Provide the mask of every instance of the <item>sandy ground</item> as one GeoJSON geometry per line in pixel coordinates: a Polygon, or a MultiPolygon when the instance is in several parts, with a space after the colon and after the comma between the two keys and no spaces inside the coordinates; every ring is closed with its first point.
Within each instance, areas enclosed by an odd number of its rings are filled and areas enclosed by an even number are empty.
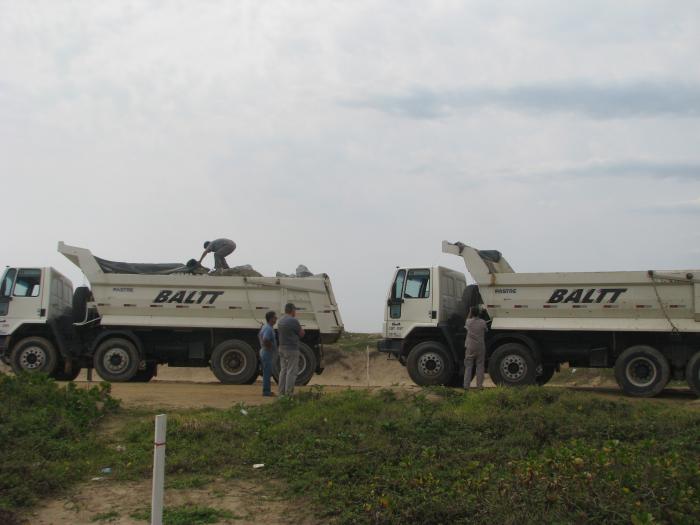
{"type": "MultiPolygon", "coordinates": [[[[324,369],[323,373],[312,378],[310,385],[329,385],[376,386],[409,385],[413,384],[404,366],[394,360],[388,360],[386,354],[381,354],[375,350],[343,352],[333,347],[327,347],[324,356],[324,369]],[[369,360],[369,375],[367,372],[369,360]]],[[[163,365],[158,367],[157,375],[151,382],[174,381],[183,381],[201,383],[220,383],[209,368],[193,368],[171,367],[163,365]]],[[[78,376],[77,381],[86,381],[88,372],[84,371],[78,376]]],[[[93,381],[100,381],[99,375],[94,371],[93,376],[93,381]]]]}
{"type": "MultiPolygon", "coordinates": [[[[25,518],[33,525],[93,525],[97,523],[107,523],[117,525],[146,524],[148,521],[132,518],[131,514],[150,508],[151,481],[133,482],[115,482],[101,480],[88,482],[78,487],[70,497],[52,500],[45,506],[37,509],[25,518]],[[105,518],[98,521],[100,515],[105,518]]],[[[218,479],[201,489],[166,489],[164,500],[165,508],[193,504],[230,512],[233,517],[219,522],[241,525],[258,524],[309,524],[317,523],[289,503],[275,496],[273,491],[252,483],[218,479]]]]}

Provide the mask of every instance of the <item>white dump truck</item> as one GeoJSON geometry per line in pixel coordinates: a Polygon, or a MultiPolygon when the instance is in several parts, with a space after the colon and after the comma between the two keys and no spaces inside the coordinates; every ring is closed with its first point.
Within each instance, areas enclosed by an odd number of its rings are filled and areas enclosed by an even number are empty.
{"type": "Polygon", "coordinates": [[[547,383],[563,362],[575,367],[613,368],[618,383],[626,393],[636,396],[657,395],[671,379],[684,380],[700,396],[700,270],[567,273],[516,273],[499,251],[482,251],[463,244],[443,241],[443,252],[462,257],[469,273],[476,283],[468,286],[464,274],[443,268],[398,268],[394,275],[385,310],[384,336],[377,349],[395,356],[406,366],[412,379],[419,385],[460,384],[463,371],[465,323],[468,308],[477,305],[491,326],[487,341],[487,363],[489,376],[498,384],[515,386],[547,383]]]}
{"type": "Polygon", "coordinates": [[[83,367],[92,367],[107,381],[149,381],[156,373],[158,364],[186,367],[210,367],[220,382],[235,384],[253,383],[258,376],[259,364],[257,334],[269,310],[282,311],[285,304],[292,301],[297,307],[297,316],[306,334],[301,344],[298,384],[306,384],[314,374],[323,371],[323,344],[335,342],[344,329],[330,280],[326,274],[309,277],[251,277],[236,275],[191,274],[184,265],[118,263],[97,258],[87,249],[70,246],[60,242],[57,249],[81,269],[91,286],[74,289],[71,282],[53,268],[7,268],[0,286],[0,357],[16,371],[42,371],[60,379],[74,379],[83,367]]]}

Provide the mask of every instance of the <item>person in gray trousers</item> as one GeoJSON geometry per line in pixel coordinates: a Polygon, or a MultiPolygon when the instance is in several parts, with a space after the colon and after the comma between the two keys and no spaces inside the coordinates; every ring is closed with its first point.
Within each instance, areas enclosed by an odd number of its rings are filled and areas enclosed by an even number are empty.
{"type": "Polygon", "coordinates": [[[221,270],[230,268],[226,260],[226,256],[230,255],[236,248],[235,242],[229,239],[224,238],[220,238],[212,241],[208,241],[204,242],[204,251],[199,260],[200,264],[208,253],[214,253],[215,265],[215,269],[221,270]]]}
{"type": "Polygon", "coordinates": [[[466,323],[467,335],[465,343],[465,372],[463,384],[464,389],[468,390],[472,379],[472,371],[476,360],[476,384],[478,389],[483,388],[483,384],[485,372],[485,356],[486,352],[485,337],[488,327],[487,323],[479,315],[479,311],[478,307],[471,307],[469,313],[466,323]]]}
{"type": "Polygon", "coordinates": [[[299,322],[296,318],[296,306],[292,303],[285,304],[285,315],[279,320],[277,325],[278,329],[279,343],[280,369],[278,385],[278,392],[280,396],[292,396],[294,387],[298,372],[299,354],[299,340],[304,337],[305,333],[299,322]]]}

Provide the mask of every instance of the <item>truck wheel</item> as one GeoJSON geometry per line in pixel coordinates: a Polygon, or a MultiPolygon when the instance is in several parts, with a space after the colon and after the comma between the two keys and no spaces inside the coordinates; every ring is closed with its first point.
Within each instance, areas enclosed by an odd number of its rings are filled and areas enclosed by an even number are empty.
{"type": "Polygon", "coordinates": [[[691,389],[696,395],[700,397],[700,352],[697,352],[694,356],[693,355],[687,364],[685,373],[688,384],[691,389]]]}
{"type": "Polygon", "coordinates": [[[97,348],[94,355],[94,368],[103,380],[113,382],[126,382],[131,380],[137,372],[141,360],[136,346],[128,339],[115,337],[103,341],[97,348]]]}
{"type": "Polygon", "coordinates": [[[146,362],[144,369],[138,369],[137,371],[131,379],[129,379],[129,382],[147,383],[155,376],[157,368],[157,364],[154,362],[146,362]]]}
{"type": "Polygon", "coordinates": [[[519,343],[505,343],[497,348],[491,356],[489,360],[488,373],[495,384],[503,386],[524,386],[536,384],[537,374],[537,363],[531,351],[525,346],[519,343]]]}
{"type": "Polygon", "coordinates": [[[81,371],[81,368],[74,361],[72,364],[70,373],[65,372],[65,362],[62,358],[58,363],[54,371],[51,375],[55,380],[60,381],[74,381],[81,371]]]}
{"type": "Polygon", "coordinates": [[[58,354],[53,344],[48,339],[41,337],[28,337],[21,340],[13,346],[10,358],[10,363],[13,370],[16,374],[23,372],[53,374],[56,368],[59,359],[58,354]]]}
{"type": "Polygon", "coordinates": [[[216,377],[223,383],[228,384],[245,384],[258,372],[258,358],[252,347],[247,343],[241,340],[232,340],[223,341],[223,342],[216,346],[212,353],[210,362],[211,368],[216,377]]]}
{"type": "Polygon", "coordinates": [[[412,380],[419,386],[446,385],[450,383],[454,374],[454,363],[446,347],[442,343],[431,341],[427,341],[418,344],[410,351],[407,361],[407,369],[412,380]]]}
{"type": "MultiPolygon", "coordinates": [[[[315,355],[312,349],[304,343],[299,343],[299,350],[300,352],[297,378],[294,385],[302,386],[307,385],[313,376],[316,369],[317,363],[315,355]]],[[[275,382],[279,385],[280,362],[278,353],[273,363],[272,376],[275,382]]]]}
{"type": "Polygon", "coordinates": [[[543,365],[541,374],[537,376],[536,383],[537,385],[542,386],[549,382],[553,376],[556,370],[554,366],[550,365],[543,365]]]}
{"type": "Polygon", "coordinates": [[[617,358],[614,369],[616,379],[618,384],[626,394],[637,397],[652,397],[660,393],[669,382],[670,370],[667,360],[659,351],[652,347],[644,345],[636,345],[627,349],[617,358]]]}

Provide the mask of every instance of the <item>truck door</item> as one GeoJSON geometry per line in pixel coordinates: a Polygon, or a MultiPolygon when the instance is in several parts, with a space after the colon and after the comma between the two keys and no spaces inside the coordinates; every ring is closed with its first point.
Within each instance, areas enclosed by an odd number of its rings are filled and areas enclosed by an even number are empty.
{"type": "Polygon", "coordinates": [[[8,311],[6,315],[14,319],[36,319],[41,317],[46,314],[42,310],[42,273],[41,269],[18,269],[14,278],[14,282],[11,286],[11,294],[9,293],[10,285],[5,285],[11,281],[8,277],[8,272],[3,280],[2,287],[2,293],[5,304],[8,311]]]}
{"type": "Polygon", "coordinates": [[[0,288],[0,316],[7,316],[9,313],[10,303],[12,300],[12,290],[17,272],[15,268],[9,268],[5,271],[0,288]]]}
{"type": "Polygon", "coordinates": [[[397,271],[392,286],[387,304],[387,314],[386,319],[389,323],[393,320],[399,320],[402,314],[403,296],[403,292],[406,275],[406,270],[402,269],[397,271]]]}
{"type": "Polygon", "coordinates": [[[421,269],[408,269],[406,277],[406,283],[404,289],[401,319],[404,321],[410,321],[418,323],[427,323],[431,322],[432,318],[433,307],[431,295],[431,269],[427,268],[421,269]]]}

